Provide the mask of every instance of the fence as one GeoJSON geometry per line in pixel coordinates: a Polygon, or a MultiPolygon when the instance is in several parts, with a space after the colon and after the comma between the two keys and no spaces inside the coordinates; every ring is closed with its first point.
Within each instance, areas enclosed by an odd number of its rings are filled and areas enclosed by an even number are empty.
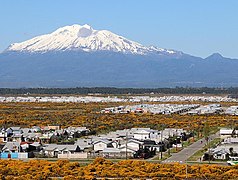
{"type": "Polygon", "coordinates": [[[0,153],[0,158],[3,159],[24,159],[28,158],[28,153],[10,153],[2,152],[4,153],[0,153]]]}
{"type": "Polygon", "coordinates": [[[72,153],[62,154],[58,154],[58,158],[61,159],[86,159],[88,156],[88,154],[84,152],[85,153],[76,153],[70,154],[72,153]]]}

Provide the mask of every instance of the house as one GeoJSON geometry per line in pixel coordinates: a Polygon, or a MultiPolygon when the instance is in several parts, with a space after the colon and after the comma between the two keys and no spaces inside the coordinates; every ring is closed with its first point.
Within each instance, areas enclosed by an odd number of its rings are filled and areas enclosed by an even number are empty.
{"type": "Polygon", "coordinates": [[[229,154],[231,156],[237,156],[238,150],[238,138],[228,137],[224,139],[223,142],[220,143],[216,148],[210,149],[210,151],[215,159],[223,159],[223,160],[228,158],[229,154]]]}
{"type": "Polygon", "coordinates": [[[30,133],[31,131],[31,129],[29,128],[21,128],[21,130],[23,134],[26,133],[30,133]]]}
{"type": "Polygon", "coordinates": [[[34,143],[30,143],[29,146],[29,151],[40,151],[42,146],[42,144],[38,142],[32,142],[34,143]]]}
{"type": "Polygon", "coordinates": [[[20,145],[22,149],[23,152],[27,152],[27,150],[29,147],[29,143],[25,142],[21,142],[20,145]]]}
{"type": "Polygon", "coordinates": [[[101,156],[105,158],[133,158],[135,153],[136,153],[136,151],[129,147],[122,146],[124,147],[116,148],[106,148],[100,152],[100,156],[101,156]]]}
{"type": "Polygon", "coordinates": [[[35,152],[39,152],[41,150],[41,146],[43,146],[38,142],[33,142],[35,143],[29,142],[22,142],[20,143],[21,149],[23,152],[32,152],[34,151],[35,152]]]}
{"type": "Polygon", "coordinates": [[[30,142],[40,141],[39,140],[39,138],[43,135],[41,133],[37,133],[33,132],[34,133],[23,133],[24,140],[30,142]]]}
{"type": "Polygon", "coordinates": [[[221,128],[220,131],[220,138],[223,139],[228,138],[226,137],[231,137],[233,132],[233,129],[223,128],[221,128]]]}
{"type": "Polygon", "coordinates": [[[218,159],[228,159],[226,158],[230,155],[231,156],[237,156],[238,148],[238,144],[223,144],[221,145],[220,145],[213,149],[210,149],[210,152],[213,156],[213,158],[218,159]]]}
{"type": "Polygon", "coordinates": [[[85,153],[85,151],[89,151],[93,150],[93,148],[92,139],[78,139],[75,143],[74,145],[76,145],[80,147],[80,150],[83,150],[85,153]]]}
{"type": "Polygon", "coordinates": [[[37,133],[35,132],[41,132],[41,128],[38,126],[34,126],[31,128],[31,132],[37,133]]]}
{"type": "Polygon", "coordinates": [[[128,145],[126,146],[129,147],[134,150],[136,151],[142,148],[143,148],[143,146],[144,142],[139,140],[134,139],[130,139],[126,142],[124,142],[128,145]]]}
{"type": "Polygon", "coordinates": [[[143,140],[151,138],[150,137],[150,133],[152,133],[148,130],[142,129],[140,129],[134,132],[134,138],[136,139],[143,140]]]}
{"type": "Polygon", "coordinates": [[[98,140],[93,143],[93,150],[96,151],[101,151],[107,148],[112,148],[113,147],[112,143],[113,142],[105,139],[100,139],[102,140],[98,140]]]}
{"type": "Polygon", "coordinates": [[[151,151],[156,151],[160,152],[161,151],[161,147],[162,149],[164,144],[160,143],[162,144],[156,144],[156,142],[152,140],[148,140],[150,139],[144,141],[143,148],[147,148],[151,151]]]}
{"type": "Polygon", "coordinates": [[[60,130],[60,125],[48,125],[47,128],[49,130],[60,130]]]}
{"type": "Polygon", "coordinates": [[[236,137],[227,137],[227,138],[223,140],[222,144],[238,144],[238,138],[236,137]]]}
{"type": "Polygon", "coordinates": [[[69,127],[65,129],[64,130],[64,134],[66,134],[70,137],[75,138],[79,138],[79,137],[87,135],[90,131],[90,130],[85,127],[69,127]]]}
{"type": "Polygon", "coordinates": [[[22,132],[20,127],[10,127],[6,129],[7,135],[8,137],[14,134],[18,135],[22,133],[22,132]]]}
{"type": "Polygon", "coordinates": [[[229,154],[229,151],[225,149],[218,149],[212,152],[214,159],[223,160],[225,160],[227,158],[227,154],[229,154]]]}
{"type": "Polygon", "coordinates": [[[100,152],[103,157],[108,158],[120,158],[121,157],[120,152],[121,151],[117,148],[116,148],[110,147],[112,148],[106,148],[104,149],[100,152]]]}
{"type": "Polygon", "coordinates": [[[21,151],[20,142],[7,142],[3,148],[2,147],[2,152],[10,152],[8,153],[13,152],[20,152],[21,151]]]}
{"type": "Polygon", "coordinates": [[[121,156],[125,158],[125,157],[132,158],[133,158],[137,151],[137,149],[133,149],[133,147],[127,146],[127,147],[124,145],[119,148],[121,155],[121,156]]]}
{"type": "Polygon", "coordinates": [[[50,157],[57,157],[59,153],[60,154],[69,154],[79,152],[81,151],[79,147],[80,146],[75,145],[57,144],[48,144],[44,149],[45,156],[46,155],[50,157]]]}
{"type": "Polygon", "coordinates": [[[49,143],[51,138],[54,134],[52,133],[43,133],[42,136],[39,137],[40,141],[43,143],[49,143]]]}

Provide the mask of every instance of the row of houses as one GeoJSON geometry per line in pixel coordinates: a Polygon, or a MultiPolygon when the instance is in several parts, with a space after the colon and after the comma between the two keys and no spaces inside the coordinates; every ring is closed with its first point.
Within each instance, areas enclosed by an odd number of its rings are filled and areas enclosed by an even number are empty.
{"type": "Polygon", "coordinates": [[[37,142],[48,143],[61,138],[65,139],[69,139],[78,138],[87,135],[91,133],[90,130],[85,127],[69,127],[62,129],[61,129],[59,125],[50,125],[48,126],[42,127],[34,126],[31,128],[14,127],[4,128],[4,127],[0,129],[0,143],[13,142],[20,142],[18,143],[25,142],[37,142]]]}
{"type": "Polygon", "coordinates": [[[237,102],[237,99],[231,97],[223,96],[187,96],[156,96],[152,95],[154,96],[131,96],[129,99],[130,102],[187,102],[197,102],[201,101],[202,102],[212,102],[216,103],[221,102],[237,102]]]}
{"type": "Polygon", "coordinates": [[[45,157],[57,157],[56,154],[57,150],[60,154],[73,153],[71,154],[77,153],[83,151],[76,145],[74,145],[73,139],[79,138],[83,136],[90,135],[91,131],[85,127],[68,127],[63,129],[58,125],[51,125],[43,127],[34,126],[30,128],[13,127],[5,128],[0,128],[0,158],[16,158],[20,159],[22,158],[45,157]],[[65,142],[69,144],[53,144],[56,143],[65,143],[65,142]]]}
{"type": "Polygon", "coordinates": [[[209,157],[211,161],[212,160],[228,160],[231,155],[232,157],[237,156],[238,158],[238,130],[230,128],[221,128],[220,131],[220,141],[215,148],[212,147],[209,149],[207,151],[204,155],[203,158],[204,160],[208,160],[209,157]]]}
{"type": "Polygon", "coordinates": [[[102,110],[101,109],[101,113],[119,113],[123,114],[126,113],[143,113],[162,114],[166,114],[164,115],[173,114],[179,114],[200,115],[221,114],[234,115],[238,115],[238,106],[222,107],[221,104],[210,104],[206,105],[192,104],[141,104],[137,105],[131,105],[114,107],[106,108],[102,110]]]}
{"type": "Polygon", "coordinates": [[[101,113],[144,113],[161,114],[172,114],[176,113],[178,114],[183,113],[195,108],[199,107],[201,105],[195,104],[140,104],[138,105],[134,105],[120,106],[116,107],[106,108],[101,111],[101,113]]]}
{"type": "Polygon", "coordinates": [[[232,115],[238,115],[238,106],[230,106],[230,107],[226,109],[225,114],[232,115]]]}
{"type": "MultiPolygon", "coordinates": [[[[99,136],[94,136],[88,137],[92,140],[91,142],[93,150],[89,155],[90,157],[101,156],[111,158],[126,158],[124,157],[133,158],[147,158],[152,156],[156,154],[156,152],[163,151],[168,147],[172,147],[172,144],[169,144],[169,137],[179,137],[178,141],[173,143],[174,144],[181,144],[181,137],[188,133],[182,129],[171,129],[169,128],[162,131],[155,130],[148,128],[130,128],[132,129],[127,129],[114,131],[107,134],[103,134],[99,136]]],[[[79,143],[80,141],[76,142],[79,143]]]]}
{"type": "Polygon", "coordinates": [[[109,97],[111,96],[106,97],[92,96],[49,96],[51,97],[43,96],[36,97],[30,96],[25,97],[19,96],[15,97],[0,97],[0,102],[51,102],[60,103],[67,102],[80,103],[99,102],[124,102],[128,100],[120,98],[116,97],[109,97]]]}
{"type": "Polygon", "coordinates": [[[237,99],[229,97],[217,96],[154,96],[156,95],[150,96],[127,96],[123,97],[109,96],[105,97],[101,96],[92,96],[87,95],[89,96],[49,96],[51,97],[43,96],[34,97],[32,96],[22,96],[10,97],[8,96],[4,97],[4,96],[0,97],[0,102],[60,102],[58,103],[67,102],[81,103],[98,102],[183,102],[181,101],[194,102],[200,101],[203,102],[237,102],[237,99]]]}
{"type": "Polygon", "coordinates": [[[171,129],[169,128],[162,131],[155,130],[148,128],[133,128],[131,129],[119,130],[105,134],[97,135],[92,135],[82,138],[78,138],[74,143],[70,144],[44,143],[41,141],[18,141],[6,142],[1,148],[1,158],[9,158],[16,157],[16,154],[19,154],[19,157],[26,157],[21,153],[28,153],[27,157],[49,157],[68,158],[72,159],[77,158],[92,158],[100,156],[107,158],[148,158],[154,156],[156,152],[163,151],[167,148],[173,145],[180,145],[182,140],[186,140],[187,132],[182,129],[171,129]],[[169,139],[173,137],[177,137],[171,141],[169,139]]]}
{"type": "Polygon", "coordinates": [[[187,112],[187,114],[193,115],[197,114],[195,115],[211,114],[218,114],[223,113],[224,109],[222,108],[220,104],[210,104],[208,105],[200,106],[187,112]]]}

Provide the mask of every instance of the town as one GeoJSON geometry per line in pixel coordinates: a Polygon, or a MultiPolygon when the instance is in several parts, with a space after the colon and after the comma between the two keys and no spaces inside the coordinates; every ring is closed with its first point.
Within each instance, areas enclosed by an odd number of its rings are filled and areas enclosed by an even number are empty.
{"type": "Polygon", "coordinates": [[[30,96],[27,94],[23,96],[0,96],[0,102],[60,102],[76,102],[80,103],[80,102],[84,103],[95,102],[198,102],[196,101],[205,102],[238,102],[238,100],[234,98],[232,98],[225,96],[209,96],[211,95],[203,96],[185,96],[187,95],[175,96],[174,95],[168,96],[136,96],[128,95],[120,97],[114,96],[109,96],[105,97],[101,94],[94,94],[86,96],[37,96],[30,96]]]}
{"type": "Polygon", "coordinates": [[[69,127],[62,130],[59,125],[52,125],[42,128],[35,126],[31,128],[11,127],[5,129],[1,129],[0,140],[2,142],[1,149],[1,158],[17,158],[21,159],[28,158],[41,157],[48,158],[52,157],[57,158],[76,159],[101,157],[110,158],[123,158],[121,159],[130,158],[145,158],[153,157],[156,153],[164,151],[168,148],[175,147],[182,147],[181,142],[185,141],[193,135],[182,129],[177,129],[167,128],[161,131],[155,130],[148,128],[136,128],[120,130],[106,134],[102,134],[96,135],[85,127],[69,127]]]}
{"type": "MultiPolygon", "coordinates": [[[[29,128],[14,127],[4,128],[0,129],[0,140],[1,144],[0,149],[0,159],[18,159],[39,158],[74,159],[92,159],[98,157],[102,157],[112,159],[145,159],[152,158],[156,156],[161,156],[166,153],[172,152],[172,150],[182,149],[185,144],[194,142],[194,138],[195,134],[182,129],[166,128],[160,130],[156,130],[148,128],[134,128],[114,131],[106,134],[97,134],[84,127],[74,127],[62,128],[58,125],[51,125],[44,127],[40,127],[36,126],[29,128]]],[[[214,147],[210,147],[199,159],[203,161],[209,160],[229,160],[231,157],[238,156],[238,129],[233,129],[221,128],[219,132],[219,141],[214,147]]]]}
{"type": "MultiPolygon", "coordinates": [[[[186,176],[191,177],[192,169],[209,168],[224,169],[218,172],[225,172],[224,168],[233,168],[238,162],[238,112],[237,99],[227,96],[213,96],[204,94],[195,96],[189,95],[173,96],[150,93],[145,95],[112,95],[92,94],[77,96],[78,95],[46,96],[25,94],[20,96],[0,96],[0,159],[2,164],[3,173],[7,171],[8,165],[17,163],[25,169],[31,164],[36,168],[42,166],[47,175],[38,175],[43,178],[56,177],[67,177],[57,170],[65,166],[65,172],[71,173],[77,168],[76,172],[87,179],[106,177],[111,178],[118,177],[118,173],[123,180],[128,166],[141,168],[136,177],[159,177],[167,171],[179,175],[174,169],[183,169],[181,176],[186,173],[185,166],[188,170],[186,176]],[[103,172],[99,167],[110,167],[114,165],[119,169],[124,168],[124,162],[126,165],[122,175],[119,171],[113,175],[95,175],[94,171],[103,172]],[[146,166],[153,167],[154,174],[150,174],[150,169],[145,175],[141,169],[146,166]],[[165,166],[169,170],[162,170],[165,166]],[[87,178],[87,173],[91,175],[87,178]],[[51,165],[58,168],[54,169],[51,165]]],[[[167,173],[164,177],[171,177],[167,173]]],[[[19,169],[16,173],[21,173],[19,169]]]]}

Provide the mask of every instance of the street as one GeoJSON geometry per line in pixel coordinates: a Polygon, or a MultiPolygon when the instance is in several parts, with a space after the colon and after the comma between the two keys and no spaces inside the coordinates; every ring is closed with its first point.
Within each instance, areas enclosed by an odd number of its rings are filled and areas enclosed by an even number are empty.
{"type": "MultiPolygon", "coordinates": [[[[199,140],[190,145],[179,152],[171,154],[173,155],[167,159],[161,162],[164,163],[170,163],[174,162],[185,163],[187,159],[195,153],[203,148],[206,144],[206,142],[204,138],[203,138],[199,140]]],[[[217,134],[213,134],[209,136],[210,138],[210,140],[212,140],[219,137],[219,132],[215,133],[217,134]]]]}

